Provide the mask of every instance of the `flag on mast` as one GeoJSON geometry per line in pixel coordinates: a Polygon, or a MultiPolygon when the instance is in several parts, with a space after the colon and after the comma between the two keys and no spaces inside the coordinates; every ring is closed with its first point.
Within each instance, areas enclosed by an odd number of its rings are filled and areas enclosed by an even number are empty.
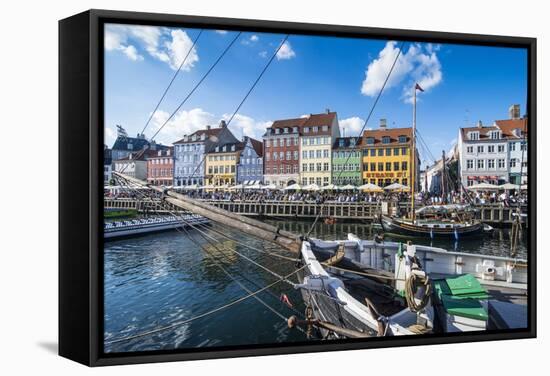
{"type": "Polygon", "coordinates": [[[415,89],[417,90],[421,90],[419,91],[424,92],[424,88],[423,90],[420,85],[417,83],[416,82],[415,89]]]}

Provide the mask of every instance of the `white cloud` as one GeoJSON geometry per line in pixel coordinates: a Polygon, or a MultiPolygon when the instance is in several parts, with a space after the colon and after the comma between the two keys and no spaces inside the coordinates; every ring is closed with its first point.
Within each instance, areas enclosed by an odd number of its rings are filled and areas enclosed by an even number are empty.
{"type": "Polygon", "coordinates": [[[259,37],[257,35],[253,35],[249,38],[251,42],[255,42],[259,40],[259,37]]]}
{"type": "Polygon", "coordinates": [[[219,34],[224,35],[228,33],[228,31],[224,30],[215,30],[215,32],[219,34]]]}
{"type": "MultiPolygon", "coordinates": [[[[183,110],[178,112],[162,129],[155,138],[156,142],[161,142],[165,144],[171,144],[180,139],[185,135],[188,135],[199,129],[203,129],[208,125],[217,126],[218,120],[214,115],[200,108],[195,108],[188,111],[183,110]]],[[[169,113],[158,109],[153,116],[151,122],[152,127],[151,134],[156,133],[169,117],[169,113]]]]}
{"type": "Polygon", "coordinates": [[[132,45],[127,45],[129,46],[123,47],[121,48],[123,53],[131,60],[136,61],[143,60],[143,56],[142,56],[137,52],[136,48],[132,45]]]}
{"type": "MultiPolygon", "coordinates": [[[[386,85],[386,89],[403,84],[403,88],[402,99],[406,102],[410,102],[412,98],[412,90],[416,82],[426,91],[428,91],[439,84],[443,77],[439,60],[436,52],[439,51],[440,46],[431,44],[424,45],[416,44],[409,47],[408,51],[403,51],[396,63],[393,71],[386,85]]],[[[378,94],[394,62],[399,50],[395,41],[389,41],[379,53],[378,57],[369,64],[365,73],[365,78],[362,84],[361,94],[372,97],[378,94]]]]}
{"type": "MultiPolygon", "coordinates": [[[[270,121],[258,121],[248,116],[241,114],[237,113],[229,125],[229,128],[237,138],[242,138],[242,136],[249,136],[256,139],[260,139],[265,132],[267,127],[271,126],[272,122],[270,121]]],[[[231,116],[231,114],[225,114],[221,117],[227,121],[231,116]]]]}
{"type": "Polygon", "coordinates": [[[261,51],[260,53],[259,51],[259,56],[263,58],[266,58],[267,56],[267,51],[261,51]]]}
{"type": "MultiPolygon", "coordinates": [[[[136,61],[143,60],[136,47],[128,42],[131,41],[147,52],[152,57],[168,64],[172,69],[177,70],[179,66],[187,54],[193,43],[185,31],[178,29],[174,29],[152,26],[144,26],[136,25],[132,26],[124,25],[112,24],[105,27],[105,49],[108,51],[118,50],[122,52],[131,60],[136,61]]],[[[194,46],[182,68],[188,72],[199,59],[196,48],[194,46]]]]}
{"type": "MultiPolygon", "coordinates": [[[[188,135],[199,129],[203,129],[208,125],[215,127],[219,126],[220,119],[227,120],[231,117],[231,114],[224,114],[220,117],[213,114],[200,108],[195,108],[187,111],[185,110],[180,111],[166,124],[155,138],[156,142],[161,142],[168,145],[180,139],[185,135],[188,135]]],[[[265,133],[265,129],[271,125],[272,121],[258,121],[249,116],[237,113],[234,117],[229,126],[235,137],[240,138],[245,135],[258,139],[265,133]]],[[[153,116],[151,122],[151,136],[158,131],[168,118],[170,114],[161,110],[157,110],[153,116]]]]}
{"type": "Polygon", "coordinates": [[[346,137],[353,136],[359,136],[365,121],[358,117],[350,117],[350,118],[339,120],[341,131],[341,135],[344,136],[344,132],[346,137]],[[344,131],[345,128],[345,133],[344,131]]]}
{"type": "Polygon", "coordinates": [[[292,48],[292,47],[288,41],[285,41],[284,43],[278,51],[276,56],[278,60],[287,60],[292,58],[296,56],[295,52],[292,48]]]}
{"type": "Polygon", "coordinates": [[[112,128],[108,126],[105,126],[104,131],[104,143],[110,146],[113,145],[117,137],[117,132],[112,128]]]}

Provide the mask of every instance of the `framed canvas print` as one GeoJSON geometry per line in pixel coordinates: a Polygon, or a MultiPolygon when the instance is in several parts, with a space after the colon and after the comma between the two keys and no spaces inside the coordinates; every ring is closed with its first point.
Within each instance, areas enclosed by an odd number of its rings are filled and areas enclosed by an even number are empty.
{"type": "Polygon", "coordinates": [[[150,362],[525,338],[536,336],[535,151],[536,141],[536,39],[527,38],[157,14],[90,10],[59,22],[59,128],[60,193],[59,354],[90,366],[150,362]]]}

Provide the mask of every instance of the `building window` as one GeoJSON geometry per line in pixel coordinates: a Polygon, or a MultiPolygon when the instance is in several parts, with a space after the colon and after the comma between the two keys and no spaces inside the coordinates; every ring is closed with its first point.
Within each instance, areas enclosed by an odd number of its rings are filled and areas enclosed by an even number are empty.
{"type": "Polygon", "coordinates": [[[408,170],[408,165],[407,161],[402,161],[401,166],[401,170],[404,171],[408,170]]]}
{"type": "Polygon", "coordinates": [[[516,159],[512,158],[511,160],[510,158],[510,168],[515,168],[516,166],[516,159]]]}
{"type": "Polygon", "coordinates": [[[370,149],[370,156],[373,157],[376,155],[376,150],[374,149],[370,149]]]}
{"type": "Polygon", "coordinates": [[[303,163],[302,166],[302,172],[307,172],[308,168],[307,170],[307,163],[303,163]]]}
{"type": "Polygon", "coordinates": [[[488,153],[494,153],[495,149],[495,146],[493,145],[488,145],[488,153]]]}
{"type": "Polygon", "coordinates": [[[479,140],[479,132],[470,132],[469,135],[468,134],[470,140],[479,140]]]}
{"type": "Polygon", "coordinates": [[[292,152],[288,151],[286,153],[286,159],[290,161],[291,159],[291,153],[292,152]]]}
{"type": "Polygon", "coordinates": [[[370,170],[372,171],[376,171],[376,163],[370,163],[370,170]]]}
{"type": "Polygon", "coordinates": [[[495,167],[495,160],[493,159],[489,159],[488,162],[488,168],[490,169],[494,169],[495,167]]]}
{"type": "Polygon", "coordinates": [[[516,149],[516,144],[515,142],[511,142],[509,145],[510,152],[511,151],[515,151],[516,149]]]}
{"type": "Polygon", "coordinates": [[[402,155],[407,155],[407,153],[408,149],[406,148],[402,148],[401,151],[402,151],[402,155]]]}
{"type": "Polygon", "coordinates": [[[372,137],[367,137],[366,140],[366,144],[369,145],[373,145],[374,143],[374,138],[372,137]]]}
{"type": "Polygon", "coordinates": [[[477,153],[484,153],[484,147],[483,145],[479,145],[478,147],[477,145],[477,153]]]}
{"type": "Polygon", "coordinates": [[[298,160],[298,151],[294,151],[293,154],[293,158],[294,160],[298,160]]]}
{"type": "Polygon", "coordinates": [[[389,144],[390,142],[390,137],[388,136],[383,136],[382,139],[382,143],[385,144],[389,144]]]}
{"type": "Polygon", "coordinates": [[[329,171],[329,163],[327,162],[326,161],[323,165],[323,171],[329,171]]]}
{"type": "Polygon", "coordinates": [[[505,145],[501,145],[503,144],[499,145],[498,146],[498,151],[499,153],[503,153],[505,150],[505,145]]]}
{"type": "Polygon", "coordinates": [[[491,139],[500,139],[500,132],[498,131],[495,131],[491,132],[491,139]]]}
{"type": "Polygon", "coordinates": [[[485,167],[485,165],[484,160],[480,159],[478,159],[477,162],[477,169],[484,169],[485,167]]]}
{"type": "Polygon", "coordinates": [[[378,165],[378,171],[384,171],[384,164],[381,162],[379,162],[378,165]]]}
{"type": "Polygon", "coordinates": [[[320,172],[322,168],[322,164],[320,163],[316,163],[316,171],[320,172]]]}
{"type": "Polygon", "coordinates": [[[378,156],[383,156],[384,150],[385,149],[378,149],[378,156]]]}
{"type": "Polygon", "coordinates": [[[398,156],[400,151],[400,149],[398,148],[394,148],[393,153],[394,156],[398,156]]]}
{"type": "Polygon", "coordinates": [[[521,151],[526,151],[527,149],[527,143],[526,141],[522,141],[521,144],[521,151]]]}
{"type": "Polygon", "coordinates": [[[472,170],[473,168],[473,160],[469,159],[471,160],[467,160],[466,163],[466,167],[468,170],[472,170]]]}
{"type": "Polygon", "coordinates": [[[385,155],[387,156],[391,156],[391,151],[393,151],[389,148],[388,147],[385,151],[385,155]]]}
{"type": "Polygon", "coordinates": [[[386,167],[386,171],[391,171],[392,163],[390,162],[386,162],[386,166],[384,167],[386,167]]]}
{"type": "Polygon", "coordinates": [[[407,137],[403,135],[399,136],[398,139],[399,143],[406,143],[407,141],[407,137]]]}
{"type": "Polygon", "coordinates": [[[394,171],[399,171],[399,162],[395,162],[394,161],[393,166],[394,171]]]}
{"type": "Polygon", "coordinates": [[[503,159],[498,159],[498,168],[500,169],[504,169],[505,167],[505,160],[503,159]]]}

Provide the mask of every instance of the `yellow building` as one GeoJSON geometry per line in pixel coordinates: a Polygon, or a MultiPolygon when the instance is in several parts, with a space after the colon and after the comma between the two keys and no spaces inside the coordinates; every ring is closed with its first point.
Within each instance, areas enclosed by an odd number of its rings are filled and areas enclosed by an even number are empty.
{"type": "Polygon", "coordinates": [[[205,166],[206,176],[206,184],[215,186],[232,185],[236,184],[236,171],[240,153],[243,148],[243,144],[240,142],[235,142],[217,146],[210,152],[206,154],[206,162],[205,166]]]}
{"type": "Polygon", "coordinates": [[[337,114],[328,110],[327,109],[326,113],[309,115],[304,121],[301,127],[300,148],[300,181],[302,185],[316,184],[321,187],[330,184],[332,179],[332,140],[340,136],[337,114]]]}
{"type": "Polygon", "coordinates": [[[385,121],[382,121],[379,129],[373,130],[368,130],[363,132],[362,149],[363,155],[362,159],[363,171],[362,170],[363,183],[371,183],[383,187],[395,183],[399,183],[411,187],[412,174],[411,176],[412,156],[416,154],[416,159],[415,168],[416,172],[415,177],[416,185],[418,185],[418,180],[419,162],[417,153],[411,153],[412,143],[412,128],[386,128],[385,121]]]}

